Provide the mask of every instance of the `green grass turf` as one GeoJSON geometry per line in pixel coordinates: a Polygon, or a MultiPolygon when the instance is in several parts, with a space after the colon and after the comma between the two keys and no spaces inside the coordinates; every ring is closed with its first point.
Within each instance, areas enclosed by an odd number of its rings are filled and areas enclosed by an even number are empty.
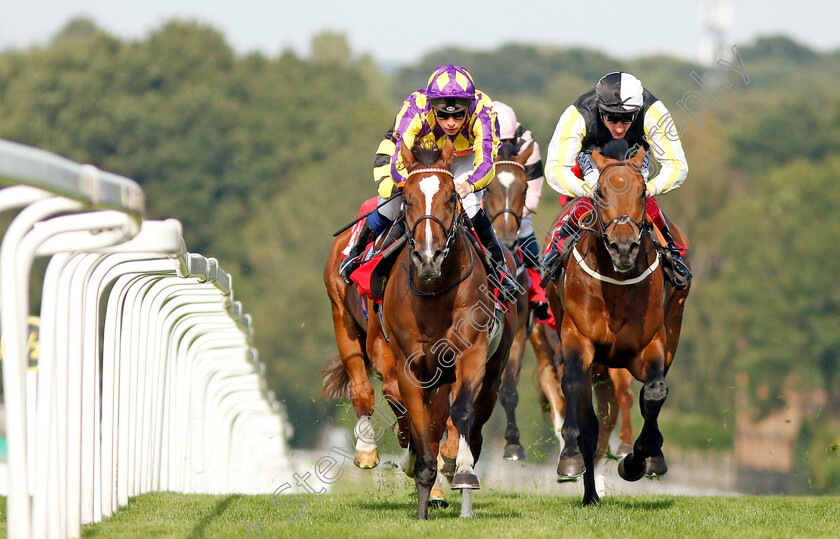
{"type": "MultiPolygon", "coordinates": [[[[301,505],[279,510],[273,505],[271,496],[219,496],[154,493],[138,496],[115,515],[98,524],[83,527],[83,537],[169,537],[182,538],[278,537],[478,537],[482,538],[581,537],[840,537],[840,497],[763,497],[617,496],[607,497],[596,507],[582,508],[578,496],[545,496],[475,492],[474,497],[474,520],[458,519],[460,496],[450,493],[451,506],[444,510],[431,510],[428,522],[415,521],[416,501],[410,488],[396,487],[370,488],[360,493],[309,497],[307,510],[292,523],[288,519],[301,505]],[[263,523],[254,531],[257,522],[263,523]]],[[[292,500],[286,495],[278,504],[292,500]]]]}

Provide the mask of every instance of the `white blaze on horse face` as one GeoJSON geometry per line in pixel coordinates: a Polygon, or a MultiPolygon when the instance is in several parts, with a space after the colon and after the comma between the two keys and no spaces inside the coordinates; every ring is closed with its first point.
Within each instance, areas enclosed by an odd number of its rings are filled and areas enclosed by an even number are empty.
{"type": "MultiPolygon", "coordinates": [[[[440,190],[440,179],[436,176],[431,176],[421,180],[419,183],[420,188],[424,195],[426,204],[425,210],[425,215],[431,215],[434,195],[440,190]]],[[[433,253],[432,244],[432,237],[431,220],[427,219],[425,224],[426,226],[426,245],[425,247],[426,253],[430,260],[433,253]]]]}
{"type": "MultiPolygon", "coordinates": [[[[511,172],[507,171],[502,171],[496,174],[496,179],[505,189],[505,209],[510,207],[509,195],[510,197],[510,187],[516,179],[515,175],[511,172]]],[[[506,213],[505,212],[504,217],[506,223],[511,214],[506,213]]]]}

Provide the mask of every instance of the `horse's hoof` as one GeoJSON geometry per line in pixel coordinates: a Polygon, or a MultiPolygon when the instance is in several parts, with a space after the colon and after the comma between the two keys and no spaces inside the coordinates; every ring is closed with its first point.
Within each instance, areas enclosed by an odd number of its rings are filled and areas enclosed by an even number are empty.
{"type": "Polygon", "coordinates": [[[456,458],[451,458],[446,456],[441,453],[438,459],[438,467],[439,471],[443,474],[450,483],[453,481],[453,477],[456,471],[456,458]]]}
{"type": "Polygon", "coordinates": [[[659,477],[664,475],[667,473],[668,469],[664,456],[650,456],[646,461],[645,475],[649,477],[659,477]]]}
{"type": "Polygon", "coordinates": [[[361,469],[370,469],[374,468],[379,464],[380,460],[377,448],[370,451],[355,451],[354,464],[361,469]]]}
{"type": "Polygon", "coordinates": [[[633,446],[625,443],[622,443],[619,447],[616,456],[621,457],[625,456],[633,452],[633,446]]]}
{"type": "Polygon", "coordinates": [[[638,466],[633,459],[633,454],[631,453],[620,459],[618,466],[618,472],[621,478],[627,481],[632,482],[637,481],[644,476],[645,470],[644,461],[638,466]]]}
{"type": "Polygon", "coordinates": [[[562,479],[562,481],[574,480],[583,475],[586,469],[582,455],[578,454],[570,457],[560,457],[557,468],[558,481],[562,479]]]}
{"type": "Polygon", "coordinates": [[[430,494],[430,507],[434,509],[445,509],[449,507],[449,504],[446,499],[445,494],[442,489],[434,485],[430,494]]]}
{"type": "Polygon", "coordinates": [[[466,472],[468,473],[456,473],[451,482],[451,489],[454,490],[468,489],[473,490],[480,489],[480,484],[477,476],[473,473],[466,472]]]}
{"type": "Polygon", "coordinates": [[[517,444],[507,444],[504,449],[503,459],[512,461],[523,460],[527,460],[525,452],[521,445],[517,444]]]}
{"type": "Polygon", "coordinates": [[[590,497],[585,495],[583,501],[583,506],[596,505],[600,502],[600,499],[597,493],[593,493],[590,497]]]}

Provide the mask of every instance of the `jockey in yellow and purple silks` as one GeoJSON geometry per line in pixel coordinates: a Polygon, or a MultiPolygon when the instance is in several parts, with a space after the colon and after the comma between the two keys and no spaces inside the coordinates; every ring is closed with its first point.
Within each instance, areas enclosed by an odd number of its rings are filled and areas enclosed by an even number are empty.
{"type": "MultiPolygon", "coordinates": [[[[498,125],[490,97],[476,89],[472,77],[462,66],[446,65],[437,68],[432,74],[426,87],[409,95],[400,108],[393,125],[379,146],[374,162],[374,179],[378,184],[379,208],[369,215],[354,245],[350,246],[338,273],[348,282],[350,274],[359,266],[364,248],[373,233],[378,235],[388,227],[400,213],[401,200],[398,196],[390,203],[382,204],[394,196],[405,182],[406,173],[399,149],[404,142],[410,148],[419,140],[444,148],[447,139],[454,143],[455,155],[451,169],[463,206],[481,241],[489,251],[497,274],[505,265],[502,247],[496,237],[490,222],[480,206],[483,188],[493,179],[495,158],[500,145],[498,125]]],[[[502,271],[502,291],[510,298],[518,286],[502,271]]]]}

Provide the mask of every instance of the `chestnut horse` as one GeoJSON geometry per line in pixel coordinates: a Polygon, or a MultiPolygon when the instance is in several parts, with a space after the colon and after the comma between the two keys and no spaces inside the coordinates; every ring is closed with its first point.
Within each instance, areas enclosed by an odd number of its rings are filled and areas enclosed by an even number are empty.
{"type": "Polygon", "coordinates": [[[400,393],[407,408],[411,427],[411,445],[416,455],[413,472],[418,494],[418,519],[427,519],[431,489],[437,478],[436,464],[442,436],[449,416],[457,432],[457,456],[452,488],[462,490],[461,517],[472,517],[471,490],[481,487],[473,467],[480,454],[482,439],[481,429],[492,413],[501,374],[505,364],[516,324],[516,311],[510,307],[503,318],[495,308],[487,273],[462,224],[463,212],[451,173],[452,145],[448,143],[435,162],[420,163],[404,145],[400,151],[408,173],[403,195],[409,241],[390,273],[383,301],[385,334],[389,336],[395,360],[400,393]]]}
{"type": "MultiPolygon", "coordinates": [[[[667,470],[661,448],[663,440],[656,420],[669,391],[665,379],[678,344],[684,305],[689,290],[666,290],[658,251],[645,221],[646,186],[640,168],[645,152],[640,149],[632,159],[624,160],[628,152],[626,141],[619,140],[608,143],[603,154],[593,151],[593,158],[601,173],[593,197],[596,228],[586,228],[574,248],[565,277],[548,283],[547,294],[557,322],[561,346],[557,364],[564,363],[561,383],[566,405],[562,435],[565,445],[560,455],[557,472],[561,479],[584,476],[584,505],[598,502],[593,467],[599,427],[592,403],[592,367],[596,363],[613,368],[625,368],[643,384],[639,398],[644,424],[631,452],[620,461],[618,471],[623,480],[636,481],[644,475],[663,475],[667,470]]],[[[687,240],[681,230],[671,224],[676,240],[687,246],[687,240]]]]}
{"type": "Polygon", "coordinates": [[[408,418],[399,392],[393,355],[383,335],[380,321],[374,310],[373,301],[360,296],[355,285],[347,285],[338,273],[342,251],[348,243],[353,229],[348,229],[334,239],[325,265],[323,278],[331,304],[335,335],[339,354],[327,361],[321,372],[324,381],[321,395],[327,398],[342,398],[349,394],[353,407],[358,419],[354,431],[356,436],[354,462],[357,467],[364,469],[374,468],[379,462],[378,449],[370,434],[374,429],[371,420],[374,410],[374,390],[369,377],[369,371],[372,367],[382,380],[382,390],[398,421],[398,441],[403,448],[407,447],[409,442],[408,418]],[[367,312],[367,318],[363,310],[363,305],[367,312]]]}
{"type": "MultiPolygon", "coordinates": [[[[517,147],[510,143],[504,143],[495,162],[495,178],[487,187],[482,203],[500,241],[512,252],[516,247],[518,242],[518,233],[521,222],[527,188],[525,164],[533,152],[534,148],[533,144],[516,154],[517,147]]],[[[516,279],[524,293],[518,294],[516,304],[517,322],[507,364],[503,372],[499,392],[499,400],[506,413],[507,425],[505,432],[506,445],[504,449],[503,458],[507,460],[524,460],[526,455],[519,438],[520,433],[516,423],[515,412],[518,402],[517,386],[519,381],[527,335],[533,325],[527,291],[529,276],[520,263],[517,269],[516,279]]]]}

